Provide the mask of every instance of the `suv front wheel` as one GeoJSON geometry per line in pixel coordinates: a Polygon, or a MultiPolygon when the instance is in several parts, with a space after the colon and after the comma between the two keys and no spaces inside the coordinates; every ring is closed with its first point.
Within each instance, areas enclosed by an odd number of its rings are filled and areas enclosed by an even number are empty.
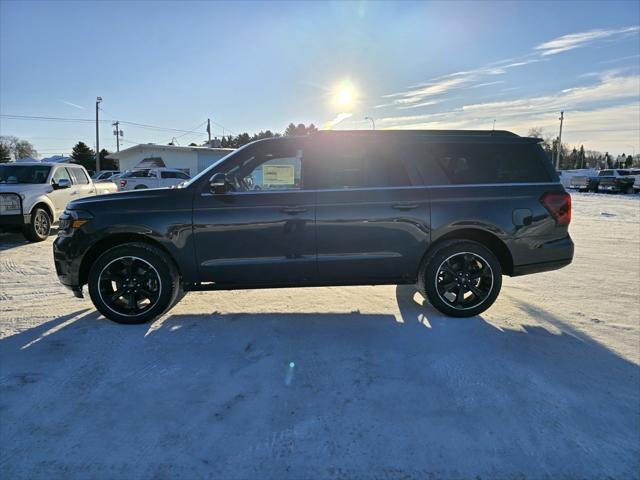
{"type": "Polygon", "coordinates": [[[479,243],[465,240],[451,240],[436,247],[426,260],[420,273],[418,286],[420,291],[436,309],[447,315],[457,317],[468,317],[480,314],[492,305],[500,292],[502,280],[502,271],[500,263],[491,251],[479,243]]]}
{"type": "Polygon", "coordinates": [[[181,290],[178,272],[171,259],[160,249],[144,243],[129,243],[112,248],[101,255],[93,264],[89,272],[88,285],[90,296],[96,308],[106,317],[118,323],[129,324],[139,324],[155,319],[171,308],[180,298],[181,290]]]}
{"type": "Polygon", "coordinates": [[[26,239],[32,242],[40,242],[46,240],[50,233],[52,220],[46,210],[42,208],[35,208],[32,213],[30,223],[25,225],[23,233],[26,239]]]}

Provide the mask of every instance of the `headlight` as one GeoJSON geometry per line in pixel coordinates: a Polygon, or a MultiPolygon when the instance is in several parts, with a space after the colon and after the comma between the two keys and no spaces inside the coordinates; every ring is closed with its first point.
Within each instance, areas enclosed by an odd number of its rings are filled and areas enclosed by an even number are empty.
{"type": "Polygon", "coordinates": [[[81,227],[92,219],[93,215],[88,212],[80,210],[65,210],[59,219],[59,223],[58,234],[61,235],[66,236],[75,230],[81,227]]]}
{"type": "Polygon", "coordinates": [[[12,193],[2,193],[0,196],[0,215],[7,215],[20,214],[22,210],[21,205],[21,200],[19,195],[12,193]]]}

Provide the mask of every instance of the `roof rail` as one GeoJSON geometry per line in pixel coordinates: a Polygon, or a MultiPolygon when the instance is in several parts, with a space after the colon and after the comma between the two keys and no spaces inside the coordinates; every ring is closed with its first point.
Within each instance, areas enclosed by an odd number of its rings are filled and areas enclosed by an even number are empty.
{"type": "Polygon", "coordinates": [[[505,137],[512,138],[520,136],[510,131],[502,130],[321,130],[316,134],[325,135],[388,135],[413,135],[436,136],[467,136],[490,137],[505,137]]]}

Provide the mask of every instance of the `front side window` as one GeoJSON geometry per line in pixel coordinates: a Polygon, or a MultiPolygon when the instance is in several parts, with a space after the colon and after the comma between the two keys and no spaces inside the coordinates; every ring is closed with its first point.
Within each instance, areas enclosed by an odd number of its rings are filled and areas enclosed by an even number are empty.
{"type": "Polygon", "coordinates": [[[302,179],[303,159],[302,150],[293,145],[281,144],[277,142],[268,142],[264,144],[258,144],[255,148],[248,151],[238,162],[234,162],[225,173],[236,191],[297,190],[302,189],[302,179]]]}
{"type": "Polygon", "coordinates": [[[161,176],[163,179],[176,178],[177,178],[177,174],[176,172],[168,171],[163,171],[162,173],[161,171],[161,176]]]}
{"type": "Polygon", "coordinates": [[[59,183],[60,180],[65,179],[71,182],[71,179],[68,172],[66,168],[57,168],[52,178],[52,183],[59,183]]]}

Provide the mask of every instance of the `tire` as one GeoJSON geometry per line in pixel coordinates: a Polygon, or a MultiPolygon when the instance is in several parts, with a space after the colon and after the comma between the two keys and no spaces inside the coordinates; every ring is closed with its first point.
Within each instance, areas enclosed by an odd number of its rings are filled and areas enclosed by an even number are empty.
{"type": "Polygon", "coordinates": [[[502,281],[502,268],[496,257],[488,248],[477,242],[465,240],[451,240],[436,246],[423,263],[418,280],[418,289],[429,302],[438,310],[446,315],[454,317],[469,317],[477,315],[485,311],[494,303],[500,292],[502,281]],[[459,296],[462,289],[462,297],[459,296]]]}
{"type": "Polygon", "coordinates": [[[52,221],[47,211],[42,208],[36,208],[32,211],[30,223],[24,227],[23,233],[26,239],[31,242],[38,242],[46,240],[50,233],[52,221]]]}
{"type": "Polygon", "coordinates": [[[112,321],[123,324],[142,324],[159,317],[171,308],[182,298],[179,274],[171,258],[158,248],[144,243],[129,243],[112,248],[101,255],[93,264],[89,273],[88,288],[91,299],[98,311],[112,321]]]}
{"type": "Polygon", "coordinates": [[[141,189],[145,189],[149,188],[145,185],[137,185],[134,189],[134,190],[141,189]]]}

